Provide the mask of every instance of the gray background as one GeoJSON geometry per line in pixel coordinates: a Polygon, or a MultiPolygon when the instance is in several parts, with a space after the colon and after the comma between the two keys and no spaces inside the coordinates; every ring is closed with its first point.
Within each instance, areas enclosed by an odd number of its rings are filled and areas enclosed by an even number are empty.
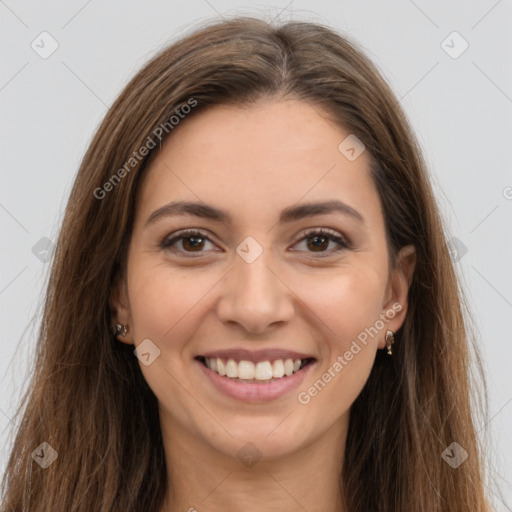
{"type": "Polygon", "coordinates": [[[193,24],[212,17],[239,14],[263,15],[281,20],[302,19],[326,23],[354,39],[378,66],[400,99],[422,144],[452,241],[462,286],[466,289],[481,337],[480,342],[490,388],[490,423],[476,425],[490,463],[489,468],[500,489],[487,485],[499,511],[512,511],[512,393],[511,377],[512,259],[512,181],[510,144],[512,140],[511,0],[460,2],[405,0],[395,2],[361,1],[329,1],[322,4],[298,0],[247,4],[236,0],[191,0],[183,4],[161,1],[114,1],[22,2],[0,0],[0,39],[2,50],[0,71],[1,155],[0,221],[2,237],[0,271],[0,385],[0,468],[4,469],[13,422],[11,418],[26,383],[34,345],[34,334],[52,252],[48,241],[55,240],[63,209],[80,161],[95,129],[124,84],[161,46],[183,35],[193,24]],[[55,52],[48,56],[53,44],[59,44],[55,52]]]}

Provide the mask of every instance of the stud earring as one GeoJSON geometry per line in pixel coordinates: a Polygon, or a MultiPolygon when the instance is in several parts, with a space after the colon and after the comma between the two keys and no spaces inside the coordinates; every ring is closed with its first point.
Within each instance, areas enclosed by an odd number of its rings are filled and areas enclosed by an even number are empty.
{"type": "Polygon", "coordinates": [[[392,355],[392,345],[394,342],[394,334],[391,330],[387,330],[386,333],[385,338],[386,342],[387,352],[388,355],[392,355]]]}
{"type": "Polygon", "coordinates": [[[128,332],[129,328],[127,324],[116,323],[114,327],[114,335],[116,336],[120,335],[125,337],[128,332]]]}

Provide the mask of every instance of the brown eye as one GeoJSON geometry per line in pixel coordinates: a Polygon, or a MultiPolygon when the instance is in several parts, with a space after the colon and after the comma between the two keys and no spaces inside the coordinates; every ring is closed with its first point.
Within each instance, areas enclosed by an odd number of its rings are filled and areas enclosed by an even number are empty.
{"type": "Polygon", "coordinates": [[[185,231],[187,232],[182,232],[174,236],[165,238],[160,245],[162,249],[170,249],[178,252],[191,253],[200,253],[204,252],[205,245],[207,242],[211,243],[210,239],[204,234],[198,231],[185,231]],[[175,246],[178,242],[182,243],[176,247],[175,246]]]}
{"type": "Polygon", "coordinates": [[[197,249],[201,250],[204,246],[205,239],[201,237],[183,237],[181,238],[182,242],[182,247],[186,249],[187,250],[191,249],[194,251],[197,249]]]}
{"type": "Polygon", "coordinates": [[[298,242],[301,243],[305,241],[307,252],[320,253],[322,256],[331,254],[350,247],[347,241],[337,233],[333,231],[325,229],[316,229],[305,233],[304,237],[298,242]],[[328,249],[330,244],[334,244],[334,248],[328,249]]]}
{"type": "Polygon", "coordinates": [[[327,249],[327,248],[329,244],[330,240],[328,237],[324,236],[320,236],[314,235],[316,236],[311,236],[306,239],[310,242],[308,244],[308,248],[312,249],[314,251],[321,251],[327,249]]]}
{"type": "MultiPolygon", "coordinates": [[[[336,232],[324,228],[312,230],[304,234],[303,238],[296,244],[306,243],[306,252],[319,254],[321,257],[331,255],[345,248],[349,248],[349,243],[340,235],[336,232]]],[[[213,244],[208,236],[202,232],[189,230],[177,233],[170,237],[166,237],[160,244],[161,248],[184,254],[190,254],[195,253],[199,255],[205,252],[205,245],[208,243],[213,244]]]]}

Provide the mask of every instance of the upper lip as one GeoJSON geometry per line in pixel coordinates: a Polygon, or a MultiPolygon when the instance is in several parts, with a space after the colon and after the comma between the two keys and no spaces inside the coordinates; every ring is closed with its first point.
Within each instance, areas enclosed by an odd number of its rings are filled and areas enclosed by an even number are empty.
{"type": "Polygon", "coordinates": [[[205,352],[197,357],[228,359],[233,359],[239,361],[245,360],[254,362],[270,360],[271,361],[281,359],[290,359],[294,360],[299,359],[315,359],[314,356],[294,351],[283,349],[264,349],[256,350],[238,349],[228,349],[205,352]]]}

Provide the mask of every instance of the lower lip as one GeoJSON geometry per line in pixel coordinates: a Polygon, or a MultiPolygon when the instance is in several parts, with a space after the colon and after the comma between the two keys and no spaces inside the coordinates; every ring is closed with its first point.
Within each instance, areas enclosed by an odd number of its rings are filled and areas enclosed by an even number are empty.
{"type": "Polygon", "coordinates": [[[285,377],[266,383],[247,383],[231,380],[230,378],[222,376],[208,368],[199,361],[196,360],[196,364],[200,367],[201,371],[209,378],[216,388],[228,396],[235,399],[247,402],[263,402],[277,399],[286,395],[299,386],[315,362],[310,363],[301,370],[289,376],[285,377]]]}

